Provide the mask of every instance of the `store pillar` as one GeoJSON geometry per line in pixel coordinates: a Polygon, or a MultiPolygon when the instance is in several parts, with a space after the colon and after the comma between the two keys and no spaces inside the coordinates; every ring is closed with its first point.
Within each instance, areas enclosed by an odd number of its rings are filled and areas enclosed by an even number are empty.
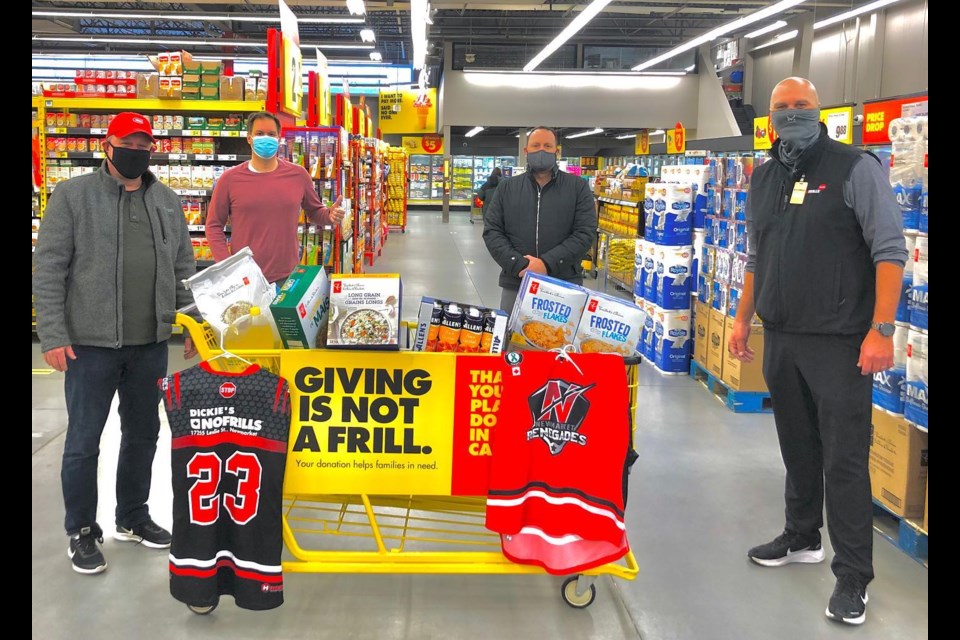
{"type": "Polygon", "coordinates": [[[443,158],[444,164],[443,189],[442,198],[442,223],[448,223],[450,215],[450,204],[451,184],[452,178],[450,174],[452,163],[452,156],[449,155],[449,146],[451,143],[451,127],[444,124],[442,133],[444,144],[444,154],[443,158]]]}

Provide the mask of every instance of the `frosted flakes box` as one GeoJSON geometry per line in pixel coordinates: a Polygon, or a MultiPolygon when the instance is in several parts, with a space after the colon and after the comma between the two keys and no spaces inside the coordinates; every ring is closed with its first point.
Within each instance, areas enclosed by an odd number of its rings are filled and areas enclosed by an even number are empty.
{"type": "Polygon", "coordinates": [[[616,353],[628,357],[633,356],[638,349],[646,314],[643,309],[625,300],[597,292],[591,292],[588,297],[573,342],[577,350],[582,353],[616,353]]]}
{"type": "Polygon", "coordinates": [[[401,313],[402,288],[400,274],[336,274],[330,277],[329,314],[327,348],[397,350],[400,344],[399,337],[401,313]]]}
{"type": "Polygon", "coordinates": [[[541,350],[559,348],[572,343],[588,294],[586,290],[579,286],[565,281],[528,271],[521,282],[519,293],[511,315],[508,328],[512,333],[511,342],[515,348],[541,350]]]}

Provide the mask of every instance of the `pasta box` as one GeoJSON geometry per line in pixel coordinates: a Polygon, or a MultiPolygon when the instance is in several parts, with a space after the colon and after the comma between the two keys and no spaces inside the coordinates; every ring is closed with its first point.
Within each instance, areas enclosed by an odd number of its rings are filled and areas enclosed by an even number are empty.
{"type": "Polygon", "coordinates": [[[281,287],[279,292],[270,305],[270,309],[280,334],[285,349],[321,347],[325,345],[328,325],[329,296],[330,284],[323,266],[307,265],[298,265],[281,287]]]}
{"type": "Polygon", "coordinates": [[[519,293],[511,314],[508,329],[512,332],[511,343],[518,349],[548,350],[561,347],[572,343],[588,294],[586,290],[578,285],[544,275],[527,271],[521,283],[519,293]]]}
{"type": "Polygon", "coordinates": [[[617,353],[627,357],[634,356],[638,348],[646,315],[644,310],[628,301],[597,292],[591,292],[588,297],[573,342],[579,353],[617,353]]]}
{"type": "Polygon", "coordinates": [[[400,345],[399,334],[400,330],[402,290],[400,274],[335,274],[330,277],[329,315],[327,343],[328,348],[398,350],[400,345]]]}

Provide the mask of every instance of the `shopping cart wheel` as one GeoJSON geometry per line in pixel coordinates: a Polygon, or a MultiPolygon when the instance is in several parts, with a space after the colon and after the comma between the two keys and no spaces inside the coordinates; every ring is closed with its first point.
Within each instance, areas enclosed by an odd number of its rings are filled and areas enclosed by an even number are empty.
{"type": "Polygon", "coordinates": [[[595,600],[596,594],[596,587],[591,583],[588,589],[584,589],[580,595],[577,595],[578,580],[584,576],[571,576],[564,581],[561,588],[561,594],[565,603],[574,608],[582,609],[588,607],[595,600]]]}
{"type": "Polygon", "coordinates": [[[210,613],[216,609],[218,605],[218,601],[212,605],[207,606],[203,606],[187,605],[188,609],[194,613],[200,615],[206,615],[210,613]]]}

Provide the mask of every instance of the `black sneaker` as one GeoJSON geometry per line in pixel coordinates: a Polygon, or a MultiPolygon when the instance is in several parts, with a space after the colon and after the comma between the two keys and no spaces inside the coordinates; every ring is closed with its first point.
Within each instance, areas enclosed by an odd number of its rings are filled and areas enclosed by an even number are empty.
{"type": "Polygon", "coordinates": [[[825,556],[819,537],[806,537],[786,529],[783,533],[770,542],[753,548],[748,551],[748,556],[755,562],[764,566],[776,567],[791,563],[818,563],[824,560],[825,556]]]}
{"type": "Polygon", "coordinates": [[[118,525],[115,539],[122,541],[137,542],[151,548],[161,549],[170,547],[172,538],[170,533],[151,520],[145,522],[134,526],[129,529],[118,525]]]}
{"type": "Polygon", "coordinates": [[[84,574],[97,574],[106,570],[107,563],[99,547],[103,542],[102,536],[95,534],[90,527],[83,527],[79,533],[70,537],[68,552],[68,556],[72,561],[73,571],[84,574]]]}
{"type": "Polygon", "coordinates": [[[825,613],[828,618],[849,624],[860,625],[865,621],[865,611],[868,600],[866,589],[855,575],[843,575],[839,577],[825,613]]]}

